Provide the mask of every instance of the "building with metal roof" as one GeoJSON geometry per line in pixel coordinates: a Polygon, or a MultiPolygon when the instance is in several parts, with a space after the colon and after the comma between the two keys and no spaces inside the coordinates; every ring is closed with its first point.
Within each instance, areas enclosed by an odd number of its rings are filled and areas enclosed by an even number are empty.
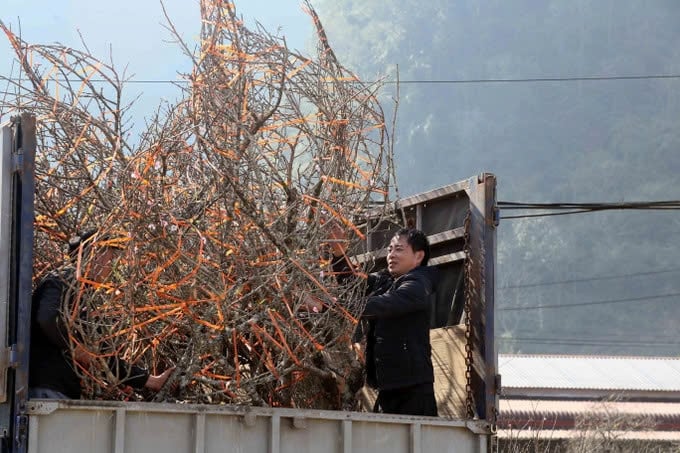
{"type": "Polygon", "coordinates": [[[629,400],[634,399],[680,401],[680,357],[580,356],[556,355],[512,355],[500,354],[498,360],[503,396],[518,398],[544,398],[591,399],[605,397],[617,394],[629,400]]]}
{"type": "Polygon", "coordinates": [[[614,433],[620,439],[648,441],[680,448],[680,357],[582,356],[556,355],[519,355],[499,354],[498,367],[501,377],[498,426],[500,439],[526,440],[549,439],[553,442],[564,442],[583,435],[583,421],[590,418],[613,432],[626,424],[625,432],[614,433]],[[635,420],[637,428],[630,428],[630,422],[635,420]]]}

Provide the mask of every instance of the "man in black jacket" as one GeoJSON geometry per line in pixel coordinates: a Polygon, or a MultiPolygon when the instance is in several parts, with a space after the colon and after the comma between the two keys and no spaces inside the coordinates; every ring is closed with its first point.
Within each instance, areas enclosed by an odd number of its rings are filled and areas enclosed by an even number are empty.
{"type": "MultiPolygon", "coordinates": [[[[429,332],[431,305],[431,296],[436,289],[437,276],[436,268],[427,267],[430,253],[427,237],[422,231],[413,229],[401,229],[393,237],[388,248],[387,263],[387,273],[371,274],[368,279],[367,300],[355,337],[355,341],[366,335],[366,361],[367,383],[379,391],[375,408],[377,412],[414,415],[437,416],[437,409],[433,386],[434,379],[429,332]]],[[[334,270],[340,281],[347,277],[348,271],[343,246],[334,245],[334,270]]]]}
{"type": "MultiPolygon", "coordinates": [[[[29,378],[29,397],[38,398],[79,399],[81,395],[80,379],[74,367],[79,366],[86,370],[92,361],[92,356],[79,345],[72,350],[64,317],[64,309],[70,309],[77,293],[89,285],[103,283],[110,277],[113,264],[119,254],[120,242],[109,237],[97,237],[96,231],[89,231],[69,244],[70,263],[46,276],[35,289],[32,300],[29,378]],[[80,266],[73,266],[74,261],[80,261],[80,266]]],[[[109,360],[109,370],[120,379],[121,383],[137,388],[145,387],[155,391],[160,390],[174,369],[172,368],[157,376],[150,375],[146,370],[131,365],[120,359],[114,357],[109,360]]]]}

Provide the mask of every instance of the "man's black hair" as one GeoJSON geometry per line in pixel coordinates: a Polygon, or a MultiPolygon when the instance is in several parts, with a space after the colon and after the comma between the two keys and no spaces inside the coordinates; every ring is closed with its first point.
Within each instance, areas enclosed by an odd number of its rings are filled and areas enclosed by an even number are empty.
{"type": "Polygon", "coordinates": [[[422,231],[417,229],[401,228],[394,236],[406,238],[406,241],[414,252],[420,251],[424,251],[424,256],[421,262],[421,266],[426,266],[430,257],[430,246],[426,234],[422,231]]]}
{"type": "Polygon", "coordinates": [[[89,245],[92,241],[93,237],[97,234],[98,230],[96,228],[92,228],[82,232],[75,236],[70,239],[68,243],[68,254],[71,259],[77,258],[78,251],[81,245],[89,245]]]}

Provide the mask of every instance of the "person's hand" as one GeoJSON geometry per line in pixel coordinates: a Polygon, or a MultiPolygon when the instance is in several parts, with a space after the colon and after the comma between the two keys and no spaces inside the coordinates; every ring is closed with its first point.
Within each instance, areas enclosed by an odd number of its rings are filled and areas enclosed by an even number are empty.
{"type": "Polygon", "coordinates": [[[362,361],[363,363],[364,359],[364,356],[361,343],[354,343],[351,345],[351,349],[353,349],[356,354],[358,360],[362,361]]]}
{"type": "Polygon", "coordinates": [[[145,383],[145,387],[153,391],[159,391],[163,386],[174,371],[177,368],[173,366],[173,367],[169,368],[159,375],[150,375],[145,383]]]}

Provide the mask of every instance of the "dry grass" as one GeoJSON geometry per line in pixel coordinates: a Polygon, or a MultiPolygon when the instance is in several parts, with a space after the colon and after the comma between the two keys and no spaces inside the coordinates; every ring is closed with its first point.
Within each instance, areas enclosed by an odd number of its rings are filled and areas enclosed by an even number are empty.
{"type": "Polygon", "coordinates": [[[653,417],[620,412],[613,403],[620,400],[620,396],[595,404],[592,410],[576,416],[572,429],[555,429],[557,419],[547,420],[540,418],[540,414],[536,414],[535,420],[531,420],[524,426],[510,427],[500,431],[497,440],[497,451],[505,453],[635,453],[670,453],[680,451],[680,444],[667,438],[664,433],[655,431],[656,423],[653,417]]]}

